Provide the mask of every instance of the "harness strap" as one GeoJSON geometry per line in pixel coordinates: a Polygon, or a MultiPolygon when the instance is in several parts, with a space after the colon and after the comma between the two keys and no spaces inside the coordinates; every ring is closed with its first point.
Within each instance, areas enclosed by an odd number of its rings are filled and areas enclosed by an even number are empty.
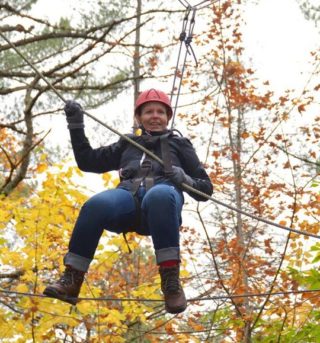
{"type": "Polygon", "coordinates": [[[143,182],[145,182],[146,188],[147,190],[151,188],[153,186],[154,182],[153,177],[151,177],[150,173],[152,170],[152,163],[150,159],[145,158],[141,164],[140,167],[139,173],[137,178],[133,179],[133,183],[131,191],[133,193],[134,197],[140,186],[143,182]]]}
{"type": "MultiPolygon", "coordinates": [[[[136,207],[136,221],[135,226],[140,225],[141,211],[141,205],[139,201],[137,196],[137,192],[141,184],[144,182],[147,191],[154,186],[154,177],[152,167],[152,161],[146,157],[145,157],[140,166],[138,177],[134,178],[133,181],[131,192],[134,198],[136,207]]],[[[169,143],[168,137],[173,134],[170,132],[160,136],[160,141],[161,153],[163,161],[164,171],[165,175],[171,174],[172,170],[172,164],[169,143]]],[[[133,252],[132,251],[128,243],[126,235],[127,231],[122,233],[128,249],[129,253],[133,252]]]]}
{"type": "MultiPolygon", "coordinates": [[[[154,184],[154,177],[152,167],[152,161],[146,156],[142,162],[137,177],[133,179],[133,183],[131,191],[134,196],[143,182],[148,191],[154,184]]],[[[172,163],[169,142],[168,137],[172,135],[172,131],[160,136],[160,143],[162,159],[163,160],[164,172],[165,175],[170,175],[172,172],[172,163]]]]}
{"type": "Polygon", "coordinates": [[[161,149],[161,153],[164,166],[164,171],[165,175],[172,173],[172,163],[170,150],[168,137],[173,133],[171,132],[161,136],[160,139],[161,149]]]}
{"type": "Polygon", "coordinates": [[[154,177],[150,176],[147,176],[144,181],[145,181],[145,185],[147,191],[148,190],[154,186],[154,177]]]}

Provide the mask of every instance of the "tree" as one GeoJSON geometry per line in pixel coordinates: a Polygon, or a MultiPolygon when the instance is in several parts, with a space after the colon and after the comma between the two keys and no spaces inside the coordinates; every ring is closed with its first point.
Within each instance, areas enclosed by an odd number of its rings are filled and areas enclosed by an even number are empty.
{"type": "MultiPolygon", "coordinates": [[[[164,315],[162,302],[98,302],[83,300],[78,307],[78,311],[67,315],[68,306],[54,300],[1,294],[1,332],[5,332],[8,338],[16,338],[21,331],[21,340],[56,340],[58,336],[69,341],[184,342],[214,341],[219,342],[315,342],[319,338],[317,293],[272,295],[267,293],[297,291],[299,287],[319,288],[317,266],[319,247],[311,239],[274,228],[230,209],[209,203],[196,204],[186,196],[187,202],[184,217],[192,215],[193,222],[186,220],[182,230],[182,251],[187,269],[183,276],[188,282],[187,295],[189,299],[188,311],[176,318],[164,315]]],[[[314,70],[305,84],[297,89],[288,90],[279,96],[274,94],[267,80],[258,80],[245,56],[241,31],[243,7],[240,2],[223,1],[213,3],[211,8],[197,14],[207,23],[202,22],[203,32],[196,32],[193,42],[198,61],[198,69],[188,59],[178,114],[181,125],[187,127],[189,135],[205,162],[215,189],[214,197],[240,210],[298,229],[319,235],[319,195],[317,171],[309,166],[316,161],[319,136],[317,107],[319,66],[319,51],[311,52],[314,70]]],[[[43,286],[61,264],[56,262],[63,254],[57,247],[64,246],[79,207],[86,197],[71,179],[77,170],[49,171],[42,189],[33,190],[17,187],[1,200],[0,225],[15,234],[17,246],[1,231],[1,263],[12,267],[1,280],[2,290],[25,291],[38,294],[43,286]],[[47,251],[53,251],[53,256],[48,256],[47,251]]],[[[137,243],[144,246],[148,242],[133,236],[129,236],[134,253],[129,255],[122,239],[106,236],[89,276],[90,288],[86,286],[81,293],[82,297],[114,296],[129,298],[141,297],[158,300],[158,280],[148,250],[140,250],[137,243]]],[[[162,62],[168,51],[154,45],[146,45],[142,38],[140,49],[141,64],[148,75],[164,76],[162,62]]],[[[7,171],[10,167],[8,155],[19,135],[8,126],[1,131],[2,156],[7,171]]],[[[40,140],[37,146],[38,159],[34,171],[37,175],[47,165],[48,157],[40,147],[44,143],[40,140]]],[[[63,85],[73,92],[73,79],[63,85]]],[[[136,18],[133,14],[131,29],[136,32],[136,18]]],[[[94,101],[99,102],[98,95],[91,89],[94,101]]],[[[114,181],[106,175],[109,187],[114,181]]],[[[130,49],[132,54],[137,46],[131,44],[130,49]]],[[[127,42],[121,47],[128,48],[127,42]]]]}
{"type": "MultiPolygon", "coordinates": [[[[83,194],[85,190],[80,188],[73,178],[81,176],[76,168],[64,168],[58,165],[55,170],[48,171],[40,191],[27,198],[20,197],[18,191],[1,200],[1,229],[11,228],[17,239],[15,243],[5,235],[5,231],[1,230],[1,266],[7,266],[7,271],[3,271],[0,278],[1,290],[39,294],[46,284],[60,273],[63,265],[61,258],[64,250],[79,208],[86,198],[83,194]]],[[[55,300],[1,293],[1,333],[4,342],[21,337],[20,341],[51,341],[58,337],[75,341],[96,341],[102,338],[107,342],[126,342],[125,337],[134,335],[135,325],[146,320],[148,313],[152,313],[158,306],[158,302],[83,301],[77,306],[77,311],[69,313],[70,305],[55,300]]],[[[139,246],[139,239],[132,236],[128,236],[132,254],[128,254],[127,246],[122,238],[108,234],[101,243],[95,261],[82,290],[82,297],[136,298],[159,299],[159,278],[151,255],[147,247],[142,250],[139,246]]],[[[106,175],[106,187],[110,187],[117,181],[106,175]]]]}
{"type": "MultiPolygon", "coordinates": [[[[188,120],[191,134],[199,142],[198,146],[206,144],[207,165],[212,167],[212,181],[216,190],[215,197],[226,204],[230,204],[240,210],[296,228],[315,233],[319,232],[317,209],[311,199],[318,196],[309,184],[316,177],[314,169],[309,169],[304,161],[315,162],[317,156],[312,146],[317,145],[319,117],[315,109],[318,87],[316,81],[319,74],[319,52],[313,52],[314,72],[298,90],[289,90],[281,96],[276,96],[266,81],[257,80],[254,72],[246,63],[242,44],[241,25],[241,5],[226,1],[214,5],[212,19],[204,34],[199,37],[198,44],[204,46],[205,52],[199,60],[199,68],[209,76],[207,82],[208,87],[202,98],[202,106],[194,107],[190,113],[180,113],[184,120],[188,120]],[[307,123],[296,119],[307,115],[307,123]],[[290,152],[306,158],[295,159],[290,152]]],[[[207,263],[200,279],[194,278],[198,289],[202,289],[200,296],[221,295],[222,299],[208,305],[209,314],[203,317],[203,323],[212,330],[205,337],[217,340],[222,339],[246,342],[258,341],[271,342],[292,337],[308,337],[307,331],[301,334],[301,313],[310,305],[288,295],[283,297],[241,297],[242,294],[270,293],[281,290],[296,290],[297,284],[287,267],[288,260],[299,267],[310,262],[310,254],[304,238],[292,234],[286,235],[234,211],[218,207],[212,215],[207,207],[198,207],[199,222],[205,230],[203,250],[207,252],[207,263]],[[223,296],[230,297],[227,304],[223,296]]],[[[186,80],[192,93],[199,89],[198,83],[193,79],[186,80]]]]}
{"type": "MultiPolygon", "coordinates": [[[[37,163],[37,148],[48,132],[42,132],[48,116],[57,116],[63,107],[60,99],[52,95],[51,89],[42,79],[14,50],[11,43],[40,71],[56,90],[66,98],[81,99],[83,106],[87,109],[93,109],[109,101],[129,88],[137,79],[151,77],[152,67],[149,62],[149,54],[153,55],[163,47],[158,44],[141,44],[138,38],[138,31],[154,18],[153,13],[170,13],[170,11],[149,9],[143,13],[132,13],[131,1],[108,3],[94,1],[89,8],[82,2],[74,9],[75,17],[69,19],[63,18],[57,23],[33,16],[32,10],[37,1],[9,1],[1,5],[2,24],[0,31],[10,43],[2,43],[0,50],[1,62],[0,66],[1,86],[0,96],[4,99],[0,127],[15,135],[18,147],[14,153],[3,146],[2,151],[6,160],[6,166],[1,166],[5,177],[0,187],[0,193],[9,194],[23,180],[32,174],[32,169],[37,163]],[[144,69],[139,72],[131,64],[140,45],[143,45],[143,59],[144,69]],[[125,67],[120,68],[113,62],[116,55],[125,67]],[[132,43],[136,31],[137,40],[132,43]],[[14,26],[13,21],[22,23],[14,26]],[[80,22],[74,19],[81,18],[80,22]],[[140,21],[135,22],[138,17],[140,21]]],[[[114,118],[114,122],[120,121],[114,118]]]]}
{"type": "Polygon", "coordinates": [[[314,21],[316,26],[320,19],[320,8],[319,4],[316,4],[316,1],[308,0],[300,0],[296,1],[298,2],[300,8],[304,14],[306,19],[314,21]]]}

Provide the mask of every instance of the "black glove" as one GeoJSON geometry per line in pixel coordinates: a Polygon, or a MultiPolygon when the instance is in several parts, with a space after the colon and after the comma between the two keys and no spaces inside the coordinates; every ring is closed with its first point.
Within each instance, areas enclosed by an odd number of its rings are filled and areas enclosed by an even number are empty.
{"type": "Polygon", "coordinates": [[[65,105],[64,110],[66,114],[66,118],[68,123],[68,129],[73,129],[84,128],[83,113],[84,113],[82,108],[80,104],[73,100],[68,100],[65,105]]]}
{"type": "Polygon", "coordinates": [[[182,168],[177,166],[172,166],[172,173],[167,174],[167,175],[171,181],[172,181],[179,186],[183,183],[184,183],[192,187],[194,186],[194,181],[190,176],[186,174],[182,168]]]}

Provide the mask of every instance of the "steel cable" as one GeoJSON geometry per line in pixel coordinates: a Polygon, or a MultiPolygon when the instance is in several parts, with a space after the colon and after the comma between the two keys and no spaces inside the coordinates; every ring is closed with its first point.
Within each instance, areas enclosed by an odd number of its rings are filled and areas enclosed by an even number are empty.
{"type": "MultiPolygon", "coordinates": [[[[320,292],[320,289],[316,289],[312,290],[302,290],[280,291],[272,292],[254,293],[250,293],[227,295],[208,296],[202,297],[196,297],[187,299],[188,302],[192,302],[211,301],[229,299],[249,298],[254,297],[264,297],[285,295],[298,294],[305,294],[316,293],[320,292]]],[[[163,303],[165,301],[162,299],[134,298],[126,298],[104,297],[79,297],[78,300],[81,301],[100,301],[123,302],[159,302],[163,303]]],[[[42,298],[46,298],[55,299],[42,294],[38,294],[25,292],[11,291],[0,289],[0,293],[4,294],[8,296],[20,296],[42,298]]]]}

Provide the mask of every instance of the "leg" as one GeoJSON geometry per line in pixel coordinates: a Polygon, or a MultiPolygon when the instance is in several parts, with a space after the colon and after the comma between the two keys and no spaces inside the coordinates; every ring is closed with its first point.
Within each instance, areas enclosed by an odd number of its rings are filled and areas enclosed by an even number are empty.
{"type": "Polygon", "coordinates": [[[84,279],[84,274],[87,271],[92,260],[100,238],[105,228],[118,233],[131,226],[135,219],[136,209],[134,200],[131,193],[122,189],[114,189],[105,191],[94,196],[85,203],[81,210],[72,234],[69,245],[69,250],[64,259],[64,263],[66,267],[65,271],[59,280],[46,287],[44,291],[45,295],[65,301],[75,305],[84,279]]]}
{"type": "Polygon", "coordinates": [[[106,229],[113,232],[120,233],[125,229],[130,227],[134,223],[136,212],[135,202],[131,193],[122,189],[112,189],[97,194],[91,198],[83,205],[73,231],[69,244],[69,251],[65,258],[65,264],[70,265],[79,270],[87,271],[90,263],[93,258],[101,236],[105,228],[106,229]]]}
{"type": "Polygon", "coordinates": [[[164,295],[166,311],[170,313],[179,313],[184,311],[187,306],[185,295],[180,283],[179,274],[180,250],[179,245],[179,228],[181,224],[181,214],[183,203],[183,197],[180,191],[176,190],[173,186],[163,184],[161,185],[156,185],[147,192],[142,202],[142,206],[143,218],[150,231],[152,237],[156,255],[157,262],[160,266],[159,271],[161,279],[161,288],[164,295]]]}
{"type": "Polygon", "coordinates": [[[164,184],[160,184],[153,187],[147,192],[142,201],[142,212],[144,224],[148,227],[153,241],[157,262],[159,264],[165,261],[172,260],[180,260],[179,235],[179,228],[181,224],[181,214],[183,203],[183,197],[180,191],[176,190],[176,188],[172,186],[164,184]]]}

